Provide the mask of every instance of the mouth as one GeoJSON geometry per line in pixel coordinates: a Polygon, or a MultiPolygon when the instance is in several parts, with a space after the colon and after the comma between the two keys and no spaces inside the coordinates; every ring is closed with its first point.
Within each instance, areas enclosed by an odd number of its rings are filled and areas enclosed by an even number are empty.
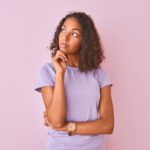
{"type": "Polygon", "coordinates": [[[68,48],[69,46],[63,43],[60,43],[60,47],[64,48],[68,48]]]}

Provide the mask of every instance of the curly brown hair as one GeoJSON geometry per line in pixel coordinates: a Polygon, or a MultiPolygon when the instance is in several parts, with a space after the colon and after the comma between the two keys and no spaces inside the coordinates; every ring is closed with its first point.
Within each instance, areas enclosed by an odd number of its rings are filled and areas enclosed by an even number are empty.
{"type": "Polygon", "coordinates": [[[49,48],[52,51],[51,56],[53,59],[58,49],[59,51],[59,34],[61,30],[61,28],[66,19],[69,18],[73,17],[76,18],[81,25],[82,29],[82,38],[80,52],[79,64],[79,68],[80,72],[84,72],[89,71],[95,69],[97,69],[102,62],[106,57],[104,56],[104,52],[101,45],[100,40],[100,38],[93,21],[90,15],[88,15],[84,12],[69,12],[59,23],[57,27],[52,41],[49,48]]]}

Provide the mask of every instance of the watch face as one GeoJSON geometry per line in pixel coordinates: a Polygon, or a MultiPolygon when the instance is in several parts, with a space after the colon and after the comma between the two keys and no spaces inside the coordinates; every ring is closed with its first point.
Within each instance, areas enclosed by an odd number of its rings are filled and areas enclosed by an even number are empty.
{"type": "Polygon", "coordinates": [[[73,131],[76,127],[74,123],[73,125],[72,123],[68,125],[69,130],[73,131]]]}
{"type": "Polygon", "coordinates": [[[74,130],[75,128],[74,124],[73,126],[72,124],[70,127],[70,130],[74,130]]]}

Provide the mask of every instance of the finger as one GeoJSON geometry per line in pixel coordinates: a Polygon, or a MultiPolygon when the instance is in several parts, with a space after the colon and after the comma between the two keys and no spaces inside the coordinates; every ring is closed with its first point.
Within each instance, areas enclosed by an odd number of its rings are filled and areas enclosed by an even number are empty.
{"type": "Polygon", "coordinates": [[[56,55],[57,56],[62,56],[65,60],[66,58],[66,56],[60,51],[58,51],[56,55]]]}
{"type": "Polygon", "coordinates": [[[45,111],[44,116],[46,116],[47,115],[45,111]]]}
{"type": "Polygon", "coordinates": [[[48,126],[47,122],[46,124],[45,122],[44,125],[48,126]]]}
{"type": "Polygon", "coordinates": [[[47,124],[49,124],[47,123],[49,122],[44,120],[44,123],[47,124]]]}
{"type": "Polygon", "coordinates": [[[59,58],[63,60],[61,61],[66,61],[64,57],[60,55],[57,55],[55,59],[57,60],[59,58]]]}
{"type": "Polygon", "coordinates": [[[45,122],[49,122],[47,118],[48,117],[44,118],[45,122]]]}
{"type": "Polygon", "coordinates": [[[66,52],[64,50],[60,49],[60,51],[64,54],[66,55],[64,56],[67,56],[66,52]]]}
{"type": "Polygon", "coordinates": [[[48,123],[48,121],[47,117],[44,117],[44,121],[47,121],[48,123]]]}
{"type": "Polygon", "coordinates": [[[57,54],[55,57],[55,60],[62,59],[60,60],[64,61],[64,57],[62,57],[62,56],[57,54]]]}
{"type": "Polygon", "coordinates": [[[57,54],[62,56],[66,59],[64,60],[67,60],[67,58],[63,51],[62,50],[58,50],[57,53],[57,54]]]}
{"type": "Polygon", "coordinates": [[[67,57],[65,53],[61,50],[59,50],[58,53],[62,54],[65,58],[67,61],[67,57]]]}
{"type": "Polygon", "coordinates": [[[46,112],[44,112],[43,115],[44,118],[46,116],[46,112]]]}
{"type": "Polygon", "coordinates": [[[55,59],[61,58],[63,61],[67,61],[67,59],[66,59],[65,55],[60,50],[58,50],[55,56],[56,56],[55,59]],[[62,58],[62,57],[64,57],[62,58]],[[65,58],[63,59],[63,58],[65,58]],[[65,59],[65,60],[64,60],[65,59]]]}
{"type": "Polygon", "coordinates": [[[43,124],[48,125],[48,122],[46,121],[43,122],[45,123],[43,124]]]}

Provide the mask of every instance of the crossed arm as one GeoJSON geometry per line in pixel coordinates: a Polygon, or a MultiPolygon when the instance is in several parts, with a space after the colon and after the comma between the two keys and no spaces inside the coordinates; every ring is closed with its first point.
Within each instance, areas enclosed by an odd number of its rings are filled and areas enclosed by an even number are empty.
{"type": "MultiPolygon", "coordinates": [[[[111,86],[109,85],[106,86],[100,89],[100,93],[101,97],[100,99],[99,110],[100,118],[96,120],[83,122],[76,122],[76,125],[77,127],[74,133],[74,134],[87,135],[105,134],[112,134],[112,133],[114,129],[114,113],[112,100],[111,95],[111,86]]],[[[54,127],[53,128],[58,131],[63,131],[67,132],[67,126],[68,122],[65,122],[63,126],[58,128],[54,127]]],[[[47,125],[52,127],[50,123],[51,122],[45,122],[45,126],[47,123],[47,125]]]]}

